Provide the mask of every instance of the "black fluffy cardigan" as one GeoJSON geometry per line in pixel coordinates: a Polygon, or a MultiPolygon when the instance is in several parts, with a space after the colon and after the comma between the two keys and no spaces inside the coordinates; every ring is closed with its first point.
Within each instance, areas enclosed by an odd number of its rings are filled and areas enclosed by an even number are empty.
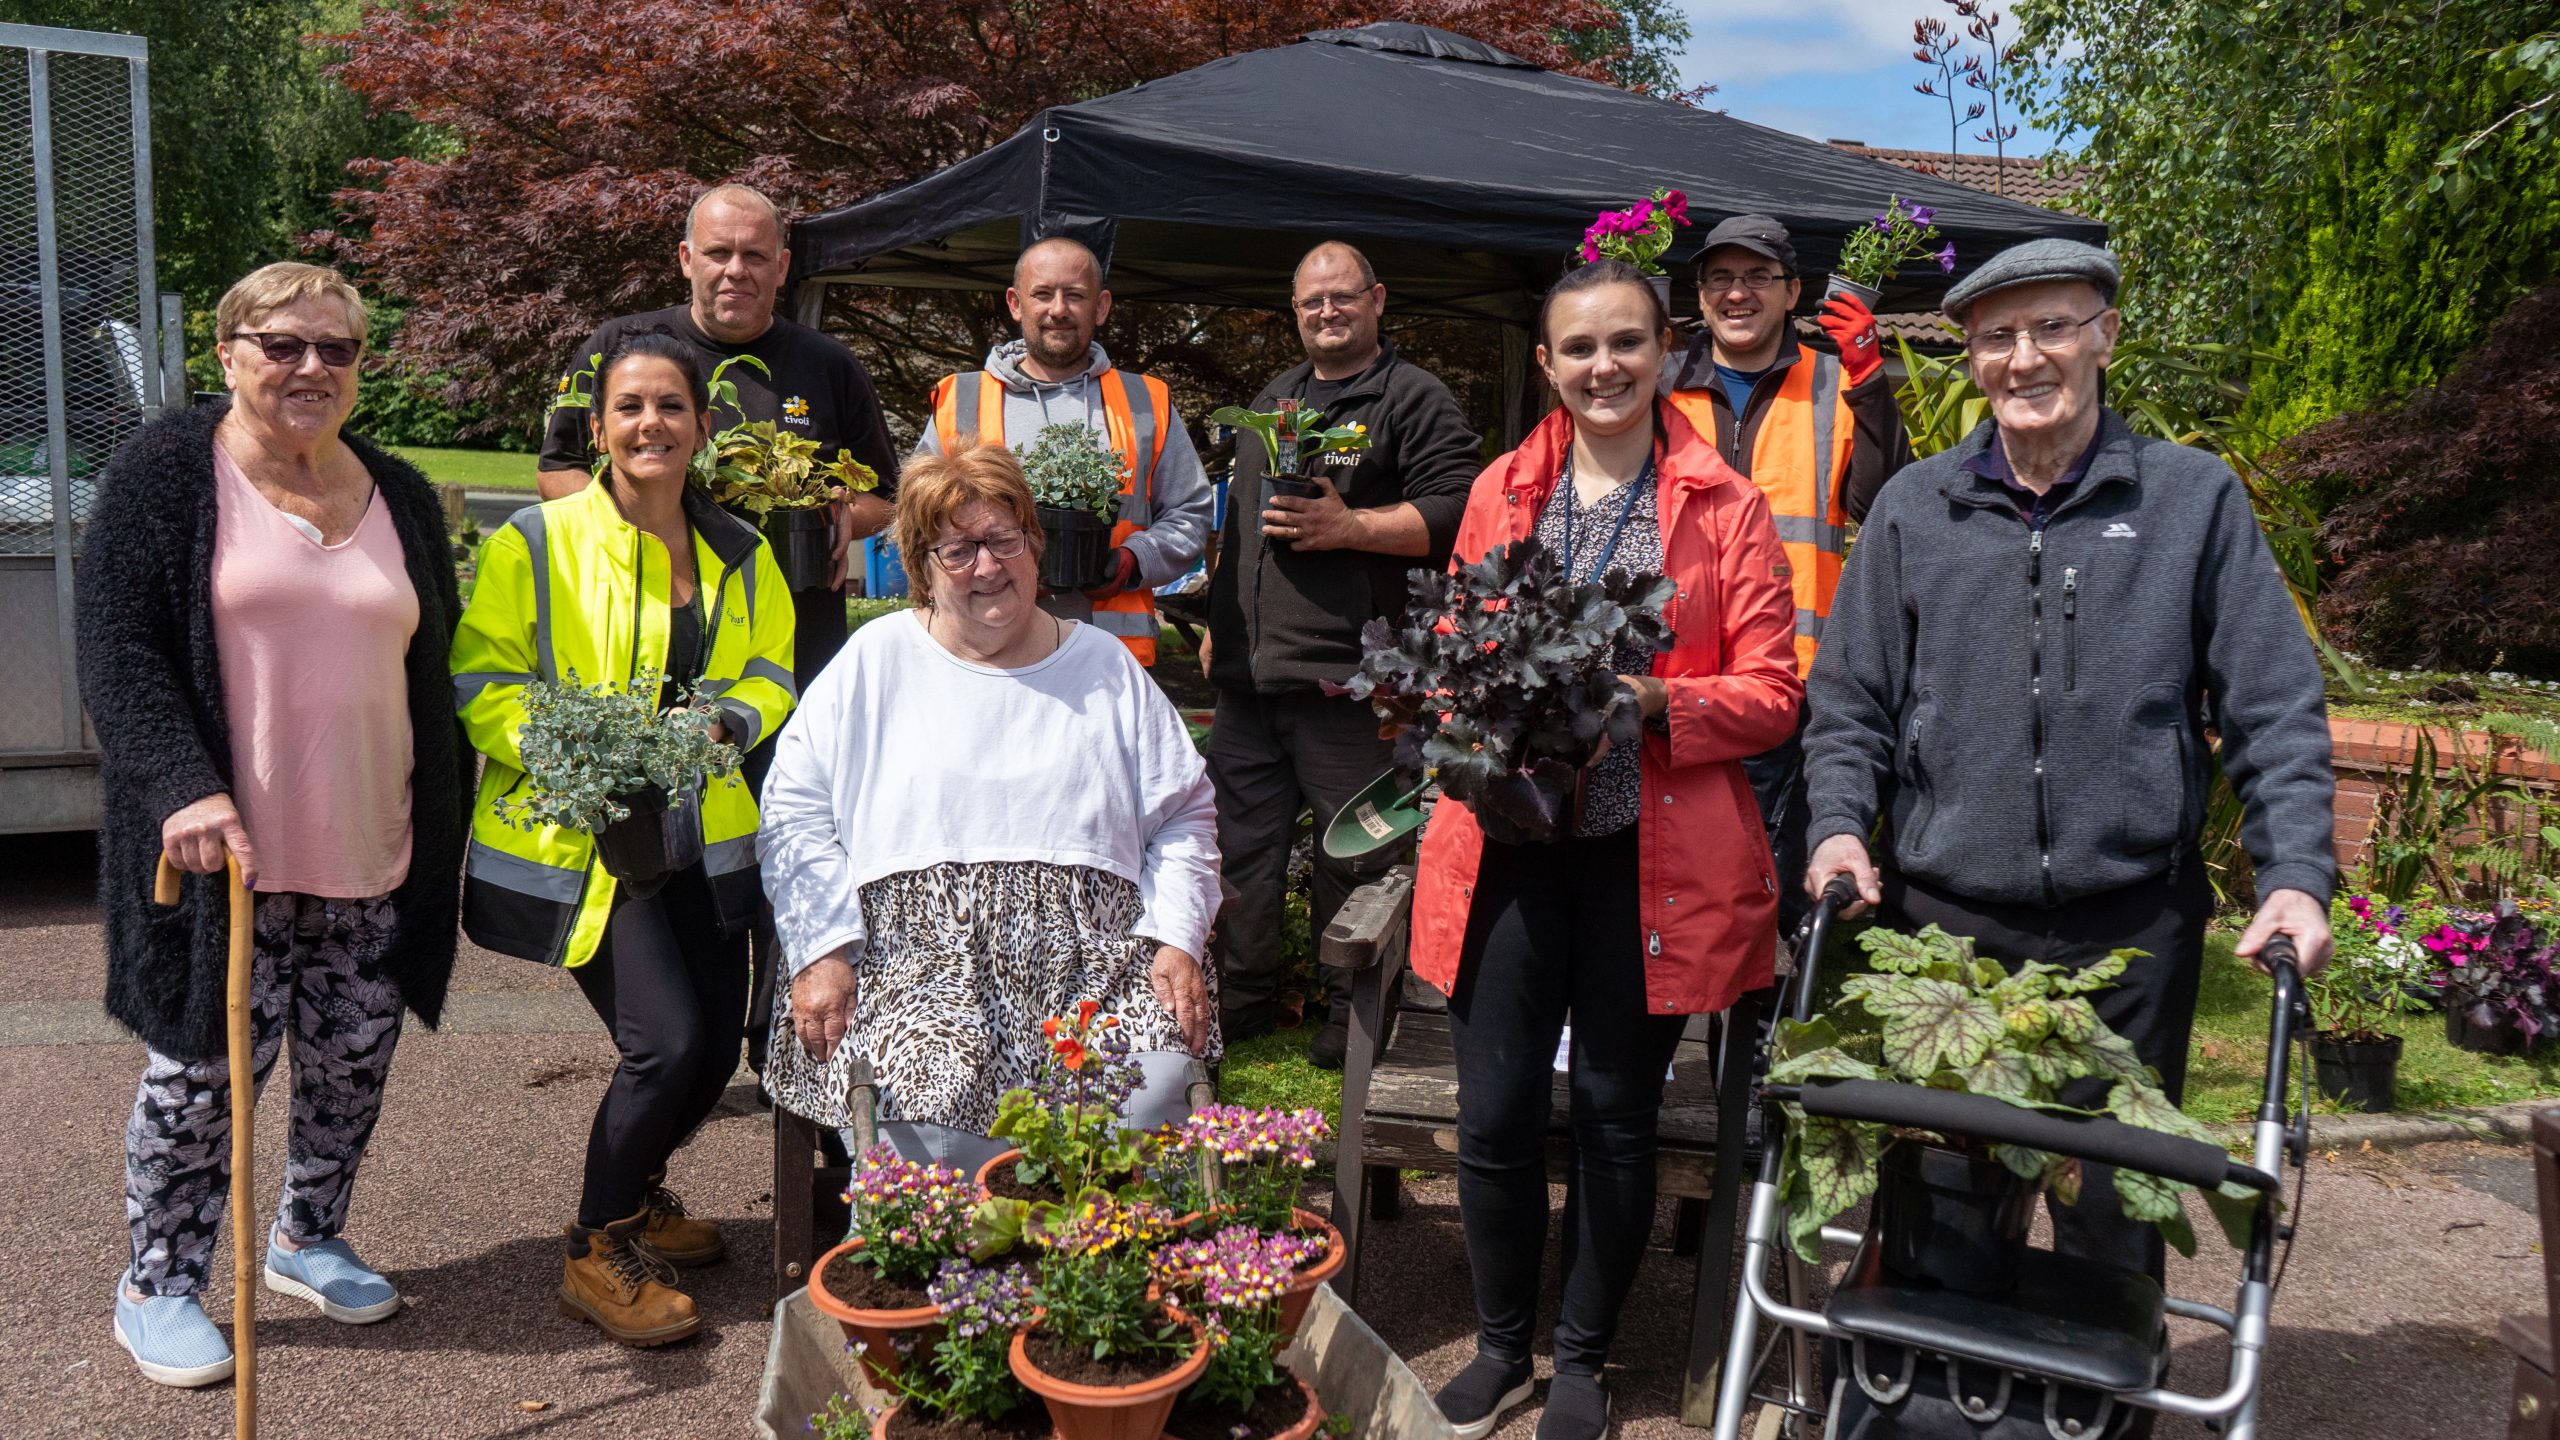
{"type": "MultiPolygon", "coordinates": [[[[127,440],[106,468],[76,572],[80,685],[101,752],[100,898],[107,919],[107,1011],[161,1053],[186,1061],[220,1057],[225,1047],[226,906],[224,877],[188,875],[177,908],[164,910],[152,903],[164,819],[190,803],[231,789],[231,747],[211,613],[211,577],[217,510],[212,437],[228,401],[171,414],[127,440]]],[[[404,660],[415,757],[412,772],[412,856],[408,880],[391,896],[397,930],[383,963],[407,1006],[432,1027],[440,1015],[456,949],[459,884],[475,764],[452,707],[448,655],[460,608],[451,548],[438,495],[416,468],[351,435],[346,437],[388,505],[418,602],[419,620],[404,660]]]]}

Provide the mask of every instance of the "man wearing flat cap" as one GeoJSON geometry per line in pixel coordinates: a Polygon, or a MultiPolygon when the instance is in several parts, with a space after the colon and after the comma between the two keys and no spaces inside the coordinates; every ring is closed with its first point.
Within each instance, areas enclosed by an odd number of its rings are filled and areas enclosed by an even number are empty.
{"type": "MultiPolygon", "coordinates": [[[[2137,435],[2102,400],[2102,379],[2119,335],[2118,267],[2104,249],[2044,238],[1997,254],[1946,296],[1992,418],[1952,448],[1906,468],[1879,493],[1851,553],[1808,685],[1809,891],[1844,873],[1897,924],[1972,937],[1985,957],[2082,967],[2121,947],[2142,951],[2118,985],[2093,997],[2100,1015],[2181,1095],[2212,893],[2200,850],[2210,769],[2208,731],[2239,800],[2260,904],[2237,949],[2253,958],[2277,932],[2292,936],[2307,974],[2330,953],[2333,776],[2319,665],[2238,477],[2209,452],[2137,435]]],[[[2090,1166],[2080,1205],[2055,1208],[2056,1248],[2160,1277],[2164,1255],[2158,1232],[2121,1214],[2110,1171],[2090,1166]]],[[[2066,1101],[2102,1105],[2105,1083],[2082,1080],[2066,1101]]]]}

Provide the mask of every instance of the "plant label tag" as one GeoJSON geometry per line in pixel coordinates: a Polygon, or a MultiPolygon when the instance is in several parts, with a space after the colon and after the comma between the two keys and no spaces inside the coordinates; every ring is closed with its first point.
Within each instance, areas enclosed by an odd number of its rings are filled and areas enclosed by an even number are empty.
{"type": "Polygon", "coordinates": [[[1355,819],[1372,838],[1381,841],[1388,839],[1394,833],[1394,827],[1380,816],[1374,803],[1364,802],[1355,810],[1355,819]]]}

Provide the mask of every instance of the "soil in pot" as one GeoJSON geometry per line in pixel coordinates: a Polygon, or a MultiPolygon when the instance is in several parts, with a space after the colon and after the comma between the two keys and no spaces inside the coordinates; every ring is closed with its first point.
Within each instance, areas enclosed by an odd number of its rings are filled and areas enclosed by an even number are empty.
{"type": "Polygon", "coordinates": [[[1093,1387],[1123,1387],[1140,1385],[1163,1376],[1182,1364],[1187,1357],[1193,1337],[1187,1332],[1179,1332],[1171,1349],[1138,1355],[1094,1356],[1088,1349],[1063,1342],[1043,1328],[1030,1330],[1024,1337],[1024,1349],[1030,1361],[1043,1373],[1057,1380],[1093,1387]]]}
{"type": "Polygon", "coordinates": [[[2017,1176],[1997,1159],[1898,1137],[1887,1144],[1879,1163],[1874,1215],[1882,1264],[1893,1273],[1966,1293],[1998,1293],[2015,1284],[2018,1252],[2024,1248],[2038,1192],[2033,1181],[2017,1176]]]}
{"type": "Polygon", "coordinates": [[[1249,1407],[1239,1409],[1227,1401],[1210,1401],[1196,1389],[1186,1393],[1185,1400],[1177,1405],[1163,1432],[1171,1440],[1275,1440],[1290,1433],[1311,1434],[1326,1414],[1312,1390],[1284,1372],[1282,1382],[1257,1394],[1249,1407]]]}
{"type": "Polygon", "coordinates": [[[1019,1200],[1035,1204],[1044,1203],[1063,1204],[1065,1197],[1062,1187],[1051,1181],[1028,1185],[1018,1177],[1017,1164],[1021,1157],[1019,1151],[1009,1151],[996,1158],[980,1171],[978,1181],[992,1198],[1019,1200]]]}
{"type": "Polygon", "coordinates": [[[2314,1037],[2311,1044],[2317,1092],[2325,1098],[2338,1101],[2348,1109],[2371,1113],[2390,1113],[2396,1097],[2396,1069],[2403,1047],[2402,1037],[2365,1034],[2339,1035],[2323,1034],[2314,1037]]]}
{"type": "Polygon", "coordinates": [[[853,1253],[841,1253],[829,1261],[820,1277],[824,1289],[841,1303],[854,1308],[876,1310],[910,1310],[935,1304],[925,1284],[913,1284],[885,1275],[875,1267],[858,1261],[853,1253]]]}
{"type": "Polygon", "coordinates": [[[887,1440],[1044,1440],[1053,1432],[1053,1423],[1044,1406],[1032,1397],[1000,1420],[985,1421],[969,1417],[928,1415],[912,1402],[902,1403],[890,1412],[879,1432],[887,1440]]]}
{"type": "Polygon", "coordinates": [[[2514,1055],[2523,1053],[2530,1047],[2522,1030],[2514,1025],[2493,1021],[2485,1024],[2474,1022],[2460,1005],[2449,1005],[2445,1012],[2445,1030],[2447,1042],[2457,1048],[2474,1053],[2493,1055],[2514,1055]]]}

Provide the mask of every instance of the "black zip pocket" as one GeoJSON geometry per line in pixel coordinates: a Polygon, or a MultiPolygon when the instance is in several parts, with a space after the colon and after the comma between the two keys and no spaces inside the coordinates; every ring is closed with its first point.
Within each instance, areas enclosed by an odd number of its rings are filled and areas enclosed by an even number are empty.
{"type": "Polygon", "coordinates": [[[2064,663],[2066,692],[2076,689],[2076,567],[2065,567],[2062,606],[2065,649],[2064,663]]]}

